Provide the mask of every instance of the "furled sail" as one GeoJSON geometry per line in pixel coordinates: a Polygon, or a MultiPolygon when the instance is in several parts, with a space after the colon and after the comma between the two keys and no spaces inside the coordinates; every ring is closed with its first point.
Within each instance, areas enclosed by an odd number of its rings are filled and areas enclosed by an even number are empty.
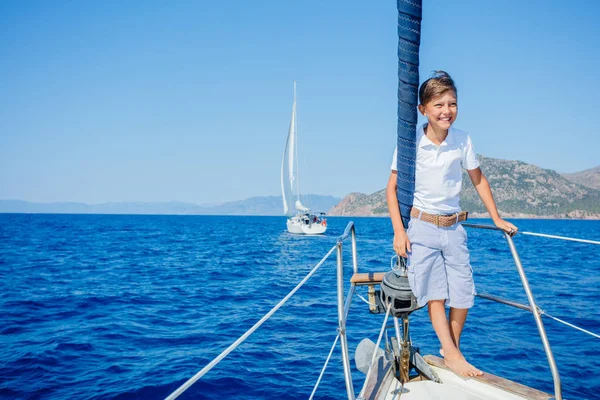
{"type": "Polygon", "coordinates": [[[416,140],[416,131],[419,77],[419,53],[422,11],[422,0],[397,0],[398,18],[398,113],[397,140],[397,196],[403,223],[407,228],[413,203],[415,184],[416,140]]]}
{"type": "Polygon", "coordinates": [[[295,202],[295,206],[296,210],[303,212],[309,212],[310,210],[310,209],[301,204],[300,200],[298,200],[295,202]]]}

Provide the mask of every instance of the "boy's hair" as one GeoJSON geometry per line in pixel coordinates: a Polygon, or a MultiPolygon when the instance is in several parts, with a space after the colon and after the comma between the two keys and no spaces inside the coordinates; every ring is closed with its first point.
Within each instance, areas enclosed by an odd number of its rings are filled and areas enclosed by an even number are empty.
{"type": "Polygon", "coordinates": [[[423,82],[419,90],[419,101],[421,105],[425,105],[434,98],[441,96],[444,93],[450,90],[454,91],[455,95],[457,95],[457,90],[454,82],[450,75],[446,72],[441,70],[435,70],[431,77],[424,82],[423,82]]]}

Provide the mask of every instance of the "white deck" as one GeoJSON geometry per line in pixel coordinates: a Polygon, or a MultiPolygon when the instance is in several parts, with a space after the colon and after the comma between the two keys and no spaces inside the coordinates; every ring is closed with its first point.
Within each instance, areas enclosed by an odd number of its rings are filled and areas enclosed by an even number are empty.
{"type": "Polygon", "coordinates": [[[497,376],[487,373],[480,377],[472,378],[462,378],[452,372],[445,367],[441,358],[427,355],[426,360],[432,369],[436,372],[443,383],[438,383],[423,379],[417,378],[403,385],[391,375],[391,367],[385,371],[381,370],[386,376],[375,385],[375,380],[370,379],[370,384],[365,382],[365,387],[369,387],[371,393],[364,393],[365,399],[390,400],[439,400],[443,399],[462,400],[521,400],[525,399],[546,400],[553,397],[537,390],[497,376]]]}
{"type": "Polygon", "coordinates": [[[416,399],[420,400],[429,399],[484,400],[522,400],[526,398],[489,385],[473,379],[462,379],[454,373],[439,368],[433,367],[444,384],[440,384],[430,381],[422,381],[410,382],[405,385],[403,390],[400,381],[395,380],[395,383],[391,388],[385,399],[398,399],[407,400],[416,399]]]}

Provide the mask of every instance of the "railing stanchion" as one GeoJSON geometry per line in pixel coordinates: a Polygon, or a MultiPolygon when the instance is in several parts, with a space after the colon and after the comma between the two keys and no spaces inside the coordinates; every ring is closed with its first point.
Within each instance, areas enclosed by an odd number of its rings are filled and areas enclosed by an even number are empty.
{"type": "Polygon", "coordinates": [[[337,287],[338,325],[342,357],[348,400],[354,400],[354,392],[351,373],[346,332],[346,320],[344,298],[344,278],[343,269],[342,238],[337,243],[337,287]]]}
{"type": "Polygon", "coordinates": [[[353,264],[354,274],[358,274],[358,267],[357,252],[356,237],[355,228],[356,227],[352,226],[351,234],[352,254],[352,258],[353,264]]]}
{"type": "Polygon", "coordinates": [[[507,241],[524,289],[537,326],[538,331],[546,354],[553,378],[555,395],[555,400],[562,400],[562,394],[561,381],[558,369],[556,365],[546,332],[543,324],[539,310],[536,304],[523,267],[519,256],[511,236],[496,226],[467,223],[463,223],[463,226],[467,227],[499,231],[503,233],[507,241]]]}
{"type": "Polygon", "coordinates": [[[529,302],[543,345],[546,354],[553,378],[555,395],[556,400],[562,400],[562,395],[561,380],[545,330],[539,310],[536,304],[518,253],[511,237],[508,233],[504,232],[507,241],[521,280],[529,302]]]}

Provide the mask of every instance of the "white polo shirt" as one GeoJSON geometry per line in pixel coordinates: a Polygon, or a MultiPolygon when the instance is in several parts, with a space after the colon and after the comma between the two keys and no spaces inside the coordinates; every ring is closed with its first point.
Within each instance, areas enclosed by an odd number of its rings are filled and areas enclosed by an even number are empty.
{"type": "MultiPolygon", "coordinates": [[[[425,124],[418,128],[416,138],[417,142],[415,180],[415,188],[413,206],[425,212],[433,214],[451,214],[461,211],[459,204],[462,182],[462,171],[461,166],[467,170],[473,170],[480,166],[470,137],[467,133],[451,127],[445,140],[437,147],[424,133],[425,124]]],[[[391,169],[397,171],[397,147],[394,152],[391,169]]]]}

